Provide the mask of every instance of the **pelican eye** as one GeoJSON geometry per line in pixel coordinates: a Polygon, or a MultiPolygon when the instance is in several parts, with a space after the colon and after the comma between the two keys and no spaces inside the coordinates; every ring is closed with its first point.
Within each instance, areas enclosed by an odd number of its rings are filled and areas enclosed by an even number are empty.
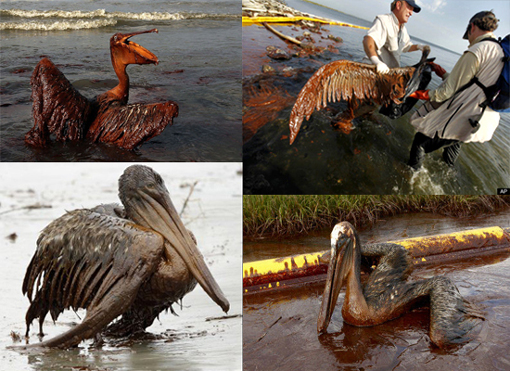
{"type": "Polygon", "coordinates": [[[146,186],[146,188],[151,189],[155,189],[157,186],[157,184],[153,182],[149,183],[146,186]]]}

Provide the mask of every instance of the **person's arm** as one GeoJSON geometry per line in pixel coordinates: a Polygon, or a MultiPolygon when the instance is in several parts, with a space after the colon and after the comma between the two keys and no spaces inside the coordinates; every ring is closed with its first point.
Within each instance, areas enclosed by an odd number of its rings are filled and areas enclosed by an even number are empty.
{"type": "Polygon", "coordinates": [[[377,47],[372,37],[368,35],[366,35],[363,40],[364,51],[374,65],[376,65],[376,69],[378,73],[385,73],[389,72],[389,67],[385,63],[381,61],[377,54],[377,47]]]}
{"type": "Polygon", "coordinates": [[[370,58],[373,56],[377,56],[377,48],[375,42],[371,36],[367,35],[366,35],[363,40],[363,44],[364,50],[368,58],[370,58]]]}
{"type": "Polygon", "coordinates": [[[431,101],[442,102],[452,97],[458,89],[470,81],[476,74],[479,68],[479,62],[474,53],[468,51],[464,53],[455,65],[451,72],[437,89],[429,91],[429,96],[431,101]]]}
{"type": "Polygon", "coordinates": [[[422,51],[422,52],[427,49],[430,51],[430,46],[421,44],[412,44],[407,50],[407,52],[422,51]]]}

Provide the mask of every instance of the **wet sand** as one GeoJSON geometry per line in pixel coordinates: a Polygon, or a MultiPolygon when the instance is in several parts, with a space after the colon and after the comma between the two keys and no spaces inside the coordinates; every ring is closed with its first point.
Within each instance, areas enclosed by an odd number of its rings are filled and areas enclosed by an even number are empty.
{"type": "MultiPolygon", "coordinates": [[[[190,191],[189,185],[198,180],[182,217],[186,227],[193,231],[198,241],[200,249],[215,278],[231,304],[230,318],[221,318],[224,314],[199,286],[183,299],[183,307],[174,306],[177,316],[164,312],[147,331],[160,338],[132,342],[107,340],[102,349],[90,348],[91,341],[84,342],[76,349],[64,351],[52,350],[46,352],[22,353],[5,348],[16,343],[10,336],[11,332],[21,335],[25,333],[24,315],[29,303],[20,290],[25,271],[34,251],[38,233],[51,221],[60,216],[67,210],[94,206],[101,203],[117,202],[117,179],[127,165],[106,163],[88,164],[26,164],[22,166],[3,163],[0,194],[0,235],[1,257],[0,261],[2,300],[0,310],[0,363],[9,370],[53,370],[57,369],[106,370],[241,370],[242,351],[241,346],[242,321],[241,316],[241,284],[240,280],[242,239],[241,214],[241,165],[234,163],[184,164],[150,164],[164,179],[176,207],[179,212],[190,191]]],[[[80,322],[86,312],[67,312],[60,316],[56,324],[47,317],[44,328],[48,338],[61,333],[80,322]]],[[[37,324],[31,330],[30,343],[37,342],[37,324]]]]}
{"type": "MultiPolygon", "coordinates": [[[[411,370],[416,369],[439,370],[505,370],[510,363],[507,347],[510,331],[510,254],[506,253],[460,263],[444,264],[422,269],[415,269],[410,279],[426,278],[436,275],[445,275],[455,283],[465,298],[484,311],[486,317],[476,338],[461,348],[448,352],[440,350],[431,345],[428,335],[429,309],[417,309],[397,319],[376,327],[360,328],[344,324],[340,311],[344,293],[341,294],[327,334],[317,338],[316,327],[318,313],[322,296],[323,284],[316,284],[269,293],[244,295],[243,335],[244,369],[249,370],[273,368],[281,370],[308,369],[334,370],[342,369],[389,370],[411,370]]],[[[426,215],[414,214],[385,219],[359,235],[363,242],[377,242],[443,233],[491,225],[499,225],[504,228],[510,225],[510,212],[506,212],[475,219],[456,219],[426,215]]],[[[245,250],[244,260],[266,258],[269,251],[276,251],[275,245],[279,244],[281,256],[289,255],[301,246],[301,253],[328,249],[327,231],[323,231],[322,236],[317,235],[289,241],[270,241],[265,252],[262,242],[245,250]]]]}

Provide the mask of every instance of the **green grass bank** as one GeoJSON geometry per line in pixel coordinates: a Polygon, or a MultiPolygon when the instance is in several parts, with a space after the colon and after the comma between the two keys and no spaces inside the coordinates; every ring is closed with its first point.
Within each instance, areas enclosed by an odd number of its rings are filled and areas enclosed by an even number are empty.
{"type": "Polygon", "coordinates": [[[264,237],[285,237],[305,234],[313,230],[329,228],[339,221],[344,220],[348,221],[358,228],[369,226],[381,218],[402,213],[429,212],[456,217],[469,217],[503,210],[510,207],[510,196],[399,196],[395,195],[381,196],[358,195],[352,196],[318,195],[245,195],[243,199],[243,229],[244,237],[248,239],[264,237]]]}

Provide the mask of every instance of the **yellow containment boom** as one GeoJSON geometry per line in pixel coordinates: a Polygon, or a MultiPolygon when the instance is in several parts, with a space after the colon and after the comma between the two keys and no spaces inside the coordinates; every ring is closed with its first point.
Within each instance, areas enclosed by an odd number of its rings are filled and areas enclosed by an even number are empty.
{"type": "Polygon", "coordinates": [[[284,24],[293,23],[301,21],[307,21],[316,22],[324,24],[355,28],[368,30],[368,27],[359,26],[341,22],[331,21],[315,18],[301,16],[297,17],[272,17],[268,16],[262,17],[248,17],[242,16],[242,22],[243,26],[247,26],[255,24],[270,23],[275,23],[284,24]]]}
{"type": "MultiPolygon", "coordinates": [[[[465,259],[497,252],[506,251],[510,252],[510,234],[499,226],[483,228],[426,237],[421,237],[389,242],[401,245],[411,252],[415,265],[421,265],[442,263],[465,259]]],[[[329,264],[329,250],[310,254],[297,255],[281,258],[243,263],[243,292],[248,293],[263,290],[282,288],[286,286],[323,280],[329,264]]]]}

